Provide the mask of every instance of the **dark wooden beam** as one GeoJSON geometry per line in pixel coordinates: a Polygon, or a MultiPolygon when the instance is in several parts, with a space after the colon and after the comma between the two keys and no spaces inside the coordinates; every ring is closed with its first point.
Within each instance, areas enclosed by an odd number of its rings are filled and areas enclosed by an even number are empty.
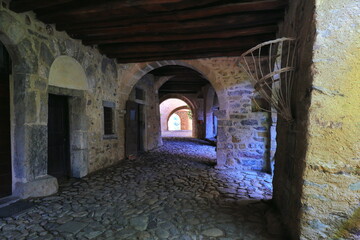
{"type": "Polygon", "coordinates": [[[104,9],[104,7],[108,6],[108,9],[112,7],[122,8],[131,7],[147,6],[158,5],[170,5],[170,6],[174,5],[179,8],[186,7],[184,8],[191,7],[218,1],[220,0],[201,0],[195,1],[187,0],[183,1],[179,0],[137,0],[125,1],[107,0],[103,1],[95,0],[12,0],[10,4],[12,10],[18,12],[22,12],[39,9],[43,9],[44,12],[50,12],[58,10],[75,11],[79,8],[83,8],[83,11],[89,11],[93,8],[97,6],[102,9],[96,10],[99,12],[104,9]]]}
{"type": "Polygon", "coordinates": [[[277,22],[281,19],[283,15],[282,11],[269,11],[260,13],[244,14],[217,17],[208,19],[203,19],[191,21],[181,22],[146,23],[122,27],[117,27],[93,29],[87,29],[71,31],[71,30],[67,32],[77,38],[81,38],[97,36],[110,36],[114,35],[121,36],[125,36],[147,34],[153,34],[155,33],[160,34],[164,33],[169,34],[189,33],[218,31],[228,29],[232,29],[244,27],[264,25],[269,25],[277,22]]]}
{"type": "Polygon", "coordinates": [[[151,54],[159,54],[172,52],[173,53],[190,53],[194,51],[205,51],[224,50],[228,48],[235,49],[242,49],[247,48],[256,44],[273,38],[274,34],[267,34],[265,35],[260,35],[248,37],[214,40],[205,40],[183,41],[168,42],[156,43],[140,43],[118,44],[104,45],[100,47],[101,52],[109,56],[123,55],[130,56],[134,56],[137,54],[144,54],[145,57],[151,54]]]}
{"type": "Polygon", "coordinates": [[[188,53],[180,54],[182,53],[167,53],[169,54],[164,53],[161,55],[154,56],[148,55],[150,56],[137,57],[135,56],[133,57],[129,55],[127,56],[122,56],[120,55],[112,57],[117,58],[117,62],[120,63],[132,63],[149,62],[165,60],[176,60],[199,59],[203,58],[226,57],[235,57],[239,56],[250,48],[256,45],[256,43],[254,43],[254,45],[247,47],[249,48],[239,49],[226,49],[214,51],[208,52],[210,51],[203,51],[188,53]]]}
{"type": "Polygon", "coordinates": [[[72,21],[77,21],[88,18],[97,17],[98,20],[107,19],[109,15],[116,16],[129,16],[129,11],[135,12],[137,9],[139,14],[142,13],[142,15],[155,12],[157,13],[182,10],[185,9],[197,7],[206,6],[212,3],[220,2],[223,0],[201,0],[193,1],[195,0],[169,1],[150,0],[140,1],[142,0],[134,1],[123,1],[111,0],[106,1],[90,0],[91,1],[77,0],[64,5],[57,6],[49,8],[40,9],[36,11],[38,18],[46,22],[68,22],[67,18],[71,18],[72,21]]]}
{"type": "Polygon", "coordinates": [[[166,13],[153,13],[149,16],[137,16],[132,15],[127,18],[123,16],[107,14],[102,17],[98,14],[88,18],[83,19],[81,22],[77,22],[72,19],[72,23],[65,23],[61,21],[70,20],[68,19],[58,21],[56,26],[58,30],[66,30],[87,29],[120,26],[127,26],[133,24],[146,23],[183,21],[203,18],[207,18],[222,15],[236,14],[248,12],[283,9],[286,4],[283,0],[262,0],[264,1],[248,2],[220,5],[220,6],[190,10],[181,11],[166,13]]]}
{"type": "Polygon", "coordinates": [[[106,36],[84,37],[82,38],[82,42],[86,45],[110,44],[115,43],[141,42],[156,42],[177,41],[186,40],[209,39],[218,39],[249,36],[261,34],[274,33],[277,29],[277,25],[268,25],[266,26],[262,26],[239,29],[229,29],[229,30],[200,33],[186,34],[164,34],[158,35],[148,34],[137,36],[106,36]]]}

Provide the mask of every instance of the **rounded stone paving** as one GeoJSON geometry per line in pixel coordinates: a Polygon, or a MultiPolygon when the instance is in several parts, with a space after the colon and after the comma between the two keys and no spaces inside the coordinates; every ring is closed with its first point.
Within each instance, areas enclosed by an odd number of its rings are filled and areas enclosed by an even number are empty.
{"type": "Polygon", "coordinates": [[[145,154],[133,160],[124,160],[120,164],[92,174],[82,179],[72,179],[61,185],[59,193],[53,196],[31,200],[36,206],[21,214],[10,218],[0,219],[0,239],[59,239],[167,239],[198,240],[217,239],[221,240],[238,239],[250,240],[273,239],[283,239],[277,235],[272,235],[268,233],[265,214],[270,208],[265,200],[271,198],[271,175],[259,172],[241,172],[229,169],[221,170],[215,169],[215,148],[200,140],[192,139],[165,139],[163,147],[145,154]]]}

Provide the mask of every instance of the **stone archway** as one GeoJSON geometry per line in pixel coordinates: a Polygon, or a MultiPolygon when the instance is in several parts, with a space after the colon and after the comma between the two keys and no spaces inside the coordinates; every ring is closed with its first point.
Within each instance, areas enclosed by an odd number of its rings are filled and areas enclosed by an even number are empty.
{"type": "MultiPolygon", "coordinates": [[[[180,94],[166,94],[159,100],[160,104],[168,99],[175,98],[175,99],[179,99],[185,102],[189,108],[193,115],[193,119],[197,119],[197,114],[196,110],[197,106],[195,102],[185,96],[184,96],[180,94]]],[[[192,136],[196,138],[197,136],[198,138],[198,122],[196,121],[192,121],[192,136]]]]}
{"type": "MultiPolygon", "coordinates": [[[[226,92],[222,82],[218,80],[216,74],[207,66],[201,63],[201,61],[195,60],[184,60],[186,61],[174,60],[169,61],[165,61],[160,61],[148,63],[144,63],[132,64],[130,68],[126,69],[124,72],[122,83],[122,88],[124,89],[122,98],[125,102],[127,98],[128,100],[128,95],[135,84],[145,75],[155,69],[162,67],[171,65],[175,65],[187,67],[192,69],[202,74],[210,83],[214,88],[216,92],[219,99],[220,110],[227,110],[226,92]]],[[[125,105],[122,107],[125,108],[125,105]]]]}
{"type": "Polygon", "coordinates": [[[8,24],[17,21],[7,13],[2,10],[0,25],[0,39],[9,53],[12,60],[12,73],[10,77],[11,116],[12,168],[13,196],[17,196],[23,198],[50,195],[57,192],[58,187],[56,178],[47,175],[47,132],[46,128],[47,116],[43,112],[47,103],[47,95],[43,93],[47,87],[39,78],[38,54],[28,38],[27,31],[24,26],[17,24],[8,24]],[[13,34],[15,30],[18,34],[13,34]],[[28,87],[33,84],[32,88],[28,87]]]}
{"type": "Polygon", "coordinates": [[[187,107],[179,107],[170,112],[169,116],[168,114],[167,122],[169,123],[169,121],[171,117],[173,114],[177,114],[180,118],[181,121],[180,130],[193,130],[192,127],[192,120],[190,120],[189,116],[189,112],[191,112],[189,108],[187,107]],[[189,123],[190,121],[191,123],[191,124],[189,123]]]}

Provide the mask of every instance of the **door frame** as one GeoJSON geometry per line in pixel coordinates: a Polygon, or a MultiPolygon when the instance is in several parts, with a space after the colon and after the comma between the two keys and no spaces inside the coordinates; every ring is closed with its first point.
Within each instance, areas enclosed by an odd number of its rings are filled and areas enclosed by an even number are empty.
{"type": "Polygon", "coordinates": [[[2,42],[0,42],[4,52],[3,55],[5,56],[6,54],[7,65],[4,66],[7,77],[6,81],[8,86],[7,93],[9,96],[7,103],[8,105],[8,111],[6,114],[8,118],[6,124],[10,124],[8,126],[8,133],[9,140],[8,138],[9,143],[8,150],[10,155],[8,159],[6,159],[8,165],[9,164],[10,165],[8,170],[9,170],[10,183],[7,185],[8,191],[9,189],[9,194],[2,197],[0,198],[5,198],[13,195],[14,190],[14,186],[15,180],[14,182],[13,155],[13,149],[14,145],[13,136],[14,129],[13,128],[13,88],[12,83],[13,85],[12,76],[12,60],[11,56],[6,47],[2,42]]]}
{"type": "Polygon", "coordinates": [[[70,168],[70,177],[81,178],[87,175],[89,170],[88,155],[88,123],[86,113],[86,102],[85,91],[81,90],[66,89],[61,87],[49,86],[48,89],[48,94],[67,96],[68,98],[69,136],[70,168]]]}

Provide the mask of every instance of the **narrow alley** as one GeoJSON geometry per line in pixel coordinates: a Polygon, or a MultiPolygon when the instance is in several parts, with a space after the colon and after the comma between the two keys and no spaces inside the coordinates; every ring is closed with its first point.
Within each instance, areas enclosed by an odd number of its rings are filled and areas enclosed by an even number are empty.
{"type": "Polygon", "coordinates": [[[215,239],[229,240],[242,239],[282,239],[267,232],[265,215],[270,206],[260,199],[271,199],[271,176],[261,172],[241,172],[233,170],[215,170],[215,147],[209,145],[204,141],[196,139],[185,139],[169,138],[164,140],[164,146],[144,154],[133,160],[128,159],[115,166],[99,171],[81,179],[73,179],[60,185],[59,193],[53,196],[29,200],[35,203],[34,207],[16,216],[0,220],[1,232],[0,239],[140,239],[180,239],[184,240],[215,239]]]}

